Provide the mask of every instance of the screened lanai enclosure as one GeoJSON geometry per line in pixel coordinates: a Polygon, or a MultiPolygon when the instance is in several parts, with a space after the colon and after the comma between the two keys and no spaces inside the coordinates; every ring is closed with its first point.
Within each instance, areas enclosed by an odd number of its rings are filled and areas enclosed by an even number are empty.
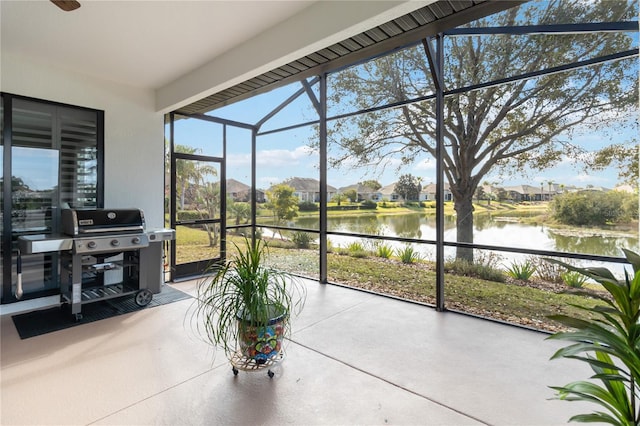
{"type": "Polygon", "coordinates": [[[349,286],[436,307],[549,331],[557,328],[546,316],[571,309],[568,304],[590,305],[599,287],[545,260],[552,257],[574,265],[602,265],[622,276],[625,266],[621,248],[640,251],[638,239],[638,14],[638,1],[551,1],[519,2],[464,2],[440,1],[218,93],[167,115],[167,225],[177,230],[170,256],[174,280],[201,274],[206,265],[233,256],[234,244],[246,236],[268,240],[271,265],[327,283],[349,286]]]}

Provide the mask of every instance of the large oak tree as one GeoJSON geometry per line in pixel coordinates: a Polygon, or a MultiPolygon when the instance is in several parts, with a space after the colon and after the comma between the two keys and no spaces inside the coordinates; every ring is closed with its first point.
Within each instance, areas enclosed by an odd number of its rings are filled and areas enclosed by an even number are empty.
{"type": "MultiPolygon", "coordinates": [[[[444,63],[445,103],[443,162],[445,175],[454,198],[458,242],[473,242],[473,196],[478,186],[490,174],[521,173],[527,170],[543,170],[569,158],[586,167],[602,165],[603,158],[588,153],[591,149],[580,145],[572,136],[575,131],[596,130],[613,127],[609,144],[628,144],[629,140],[619,140],[624,122],[637,128],[638,87],[638,57],[615,60],[496,85],[480,86],[485,83],[583,61],[637,48],[637,43],[629,34],[617,32],[594,32],[575,34],[539,34],[445,37],[444,63]]],[[[333,74],[328,78],[330,111],[334,112],[372,109],[369,113],[329,122],[329,162],[332,167],[351,164],[378,166],[390,158],[401,161],[400,169],[426,153],[435,156],[436,115],[432,77],[424,46],[417,45],[333,74]],[[374,109],[395,102],[396,108],[374,109]],[[404,103],[420,97],[420,102],[404,103]]],[[[600,1],[553,0],[529,3],[472,23],[473,27],[506,27],[534,25],[609,22],[637,20],[638,3],[634,1],[600,1]]],[[[457,257],[473,260],[472,249],[458,248],[457,257]]]]}

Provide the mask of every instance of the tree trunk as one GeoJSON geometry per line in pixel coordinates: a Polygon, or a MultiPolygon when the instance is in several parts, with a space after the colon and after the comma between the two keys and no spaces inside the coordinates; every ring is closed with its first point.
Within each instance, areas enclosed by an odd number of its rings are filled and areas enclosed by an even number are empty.
{"type": "Polygon", "coordinates": [[[185,197],[185,186],[184,181],[181,185],[180,205],[180,209],[183,210],[184,210],[185,197]]]}
{"type": "Polygon", "coordinates": [[[209,247],[217,247],[218,243],[218,229],[216,225],[217,224],[205,224],[205,228],[208,235],[209,245],[209,247]]]}
{"type": "MultiPolygon", "coordinates": [[[[456,218],[457,242],[473,243],[473,213],[474,209],[471,196],[467,195],[462,197],[456,197],[454,204],[454,209],[457,214],[456,218]]],[[[473,249],[465,247],[456,247],[456,259],[473,262],[473,249]]]]}
{"type": "Polygon", "coordinates": [[[209,243],[209,247],[215,247],[215,239],[213,233],[212,235],[211,225],[208,224],[204,226],[207,232],[209,243]]]}

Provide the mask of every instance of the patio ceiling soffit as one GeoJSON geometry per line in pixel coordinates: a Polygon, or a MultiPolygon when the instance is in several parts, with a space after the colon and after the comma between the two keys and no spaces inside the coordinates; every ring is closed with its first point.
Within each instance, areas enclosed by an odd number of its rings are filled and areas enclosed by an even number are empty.
{"type": "Polygon", "coordinates": [[[513,0],[497,1],[473,0],[440,0],[354,36],[226,89],[180,108],[175,112],[183,115],[202,114],[223,106],[231,104],[297,81],[331,71],[366,60],[379,54],[409,45],[424,38],[521,4],[526,1],[513,0]]]}

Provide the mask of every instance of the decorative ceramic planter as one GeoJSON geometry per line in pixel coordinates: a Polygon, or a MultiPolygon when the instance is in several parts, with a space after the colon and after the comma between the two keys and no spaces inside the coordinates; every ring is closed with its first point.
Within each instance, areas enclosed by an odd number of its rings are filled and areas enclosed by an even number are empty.
{"type": "Polygon", "coordinates": [[[282,343],[284,338],[286,323],[286,315],[282,315],[274,318],[266,325],[255,326],[247,324],[239,324],[240,333],[238,341],[239,350],[243,357],[254,360],[258,364],[264,364],[270,359],[276,357],[282,348],[282,343]]]}

